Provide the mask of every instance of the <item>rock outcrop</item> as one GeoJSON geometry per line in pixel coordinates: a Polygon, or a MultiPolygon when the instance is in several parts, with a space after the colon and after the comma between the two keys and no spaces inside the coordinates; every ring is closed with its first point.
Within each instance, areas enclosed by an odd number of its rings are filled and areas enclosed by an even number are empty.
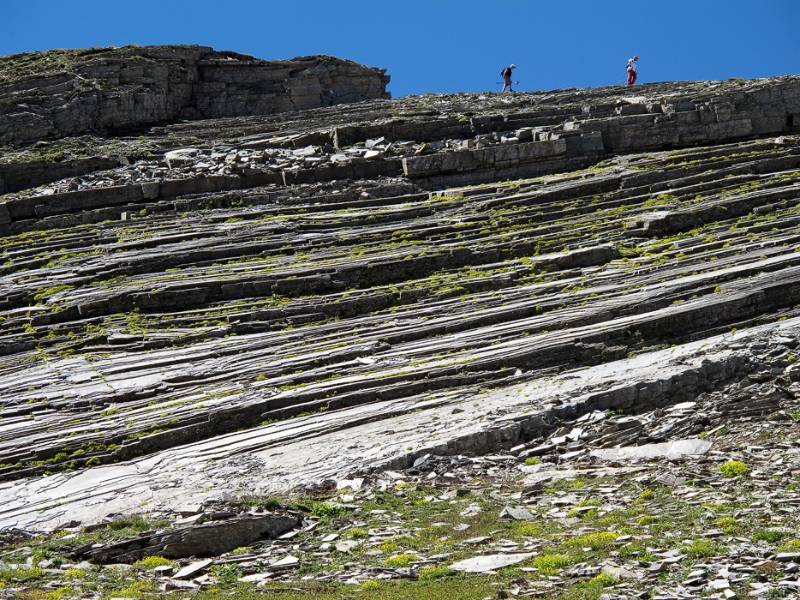
{"type": "Polygon", "coordinates": [[[180,558],[192,556],[215,556],[252,543],[261,539],[275,539],[300,525],[302,521],[295,515],[264,513],[260,514],[224,514],[217,516],[214,520],[202,521],[164,531],[157,531],[141,534],[133,538],[102,546],[89,545],[76,551],[76,555],[81,558],[88,558],[99,563],[131,562],[154,555],[172,558],[180,558]]]}
{"type": "MultiPolygon", "coordinates": [[[[629,89],[618,87],[515,95],[471,94],[372,100],[261,116],[194,120],[149,128],[142,135],[69,138],[7,149],[0,171],[8,193],[0,198],[0,394],[4,427],[0,431],[0,525],[46,528],[135,510],[141,501],[163,512],[182,502],[207,502],[229,489],[264,495],[373,470],[410,467],[429,454],[480,453],[515,447],[535,458],[563,421],[610,409],[659,411],[788,367],[800,335],[800,136],[800,78],[663,83],[629,89]],[[46,167],[69,176],[48,182],[46,167]]],[[[639,438],[597,425],[599,437],[630,443],[639,438]]],[[[786,383],[781,401],[797,396],[798,385],[786,383]]],[[[758,411],[776,409],[765,392],[758,411]]],[[[648,443],[671,442],[654,434],[648,443]]]]}
{"type": "Polygon", "coordinates": [[[179,120],[270,114],[389,96],[385,89],[389,79],[383,70],[368,68],[352,62],[325,56],[312,56],[283,61],[265,61],[233,52],[218,52],[204,46],[147,46],[47,52],[0,57],[0,144],[16,144],[80,134],[140,130],[143,126],[179,120]]]}

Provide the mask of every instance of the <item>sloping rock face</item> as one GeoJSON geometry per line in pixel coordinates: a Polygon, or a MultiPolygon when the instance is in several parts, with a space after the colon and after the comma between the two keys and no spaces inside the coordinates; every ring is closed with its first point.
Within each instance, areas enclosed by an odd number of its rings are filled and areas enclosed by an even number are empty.
{"type": "Polygon", "coordinates": [[[101,563],[132,562],[147,556],[157,555],[172,558],[217,555],[254,542],[263,538],[274,539],[301,525],[301,521],[297,516],[265,513],[267,514],[249,514],[212,522],[178,528],[148,535],[141,535],[136,538],[98,547],[90,546],[79,551],[79,555],[89,557],[94,561],[101,563]]]}
{"type": "MultiPolygon", "coordinates": [[[[800,137],[800,78],[693,82],[513,95],[473,94],[382,99],[267,116],[201,120],[152,128],[142,137],[71,138],[6,151],[4,168],[19,189],[0,198],[3,264],[0,268],[0,394],[4,427],[0,431],[0,524],[42,528],[136,510],[142,500],[156,510],[230,494],[267,494],[372,470],[407,467],[423,455],[489,452],[522,444],[533,446],[563,421],[601,410],[654,410],[732,386],[792,362],[800,334],[800,137]],[[32,184],[44,166],[73,170],[68,178],[32,184]]],[[[800,393],[792,382],[784,394],[800,393]]]]}
{"type": "Polygon", "coordinates": [[[149,46],[49,52],[0,57],[0,143],[23,143],[90,132],[102,132],[139,129],[143,126],[175,120],[270,114],[388,96],[385,88],[389,80],[384,71],[325,56],[304,57],[286,61],[265,61],[232,52],[218,52],[203,46],[149,46]]]}

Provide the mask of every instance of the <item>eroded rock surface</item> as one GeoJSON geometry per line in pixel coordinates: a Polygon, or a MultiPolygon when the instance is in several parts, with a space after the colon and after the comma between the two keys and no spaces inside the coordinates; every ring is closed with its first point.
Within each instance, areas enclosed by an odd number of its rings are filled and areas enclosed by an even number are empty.
{"type": "MultiPolygon", "coordinates": [[[[42,529],[134,511],[144,499],[153,512],[222,496],[267,495],[386,469],[407,469],[427,455],[478,454],[515,448],[522,459],[542,456],[591,436],[598,448],[666,444],[698,434],[701,424],[669,409],[717,392],[726,397],[744,380],[765,385],[795,361],[800,313],[800,137],[800,78],[746,81],[661,83],[630,89],[608,88],[508,95],[472,94],[384,99],[382,86],[373,100],[269,115],[212,119],[198,106],[190,122],[158,125],[137,136],[78,137],[7,148],[0,171],[10,192],[0,198],[3,263],[0,267],[0,392],[3,426],[0,430],[0,525],[42,529]],[[605,421],[594,413],[664,409],[673,427],[643,437],[647,422],[605,421]],[[589,416],[591,422],[557,433],[564,422],[589,416]]],[[[752,404],[718,404],[721,415],[761,415],[796,397],[798,383],[789,376],[780,389],[759,389],[752,404]]],[[[231,55],[219,69],[270,69],[231,55]]],[[[370,82],[384,75],[357,67],[370,82]]]]}
{"type": "Polygon", "coordinates": [[[284,61],[265,61],[232,52],[220,52],[204,46],[130,46],[82,50],[55,50],[43,53],[18,54],[0,58],[0,143],[23,143],[78,134],[138,129],[146,125],[189,119],[258,115],[311,108],[387,96],[385,88],[389,79],[382,71],[326,56],[313,56],[284,61]]]}
{"type": "Polygon", "coordinates": [[[202,522],[165,531],[139,535],[134,538],[110,544],[80,549],[75,553],[81,558],[85,557],[102,564],[109,563],[128,563],[150,556],[161,556],[169,558],[180,558],[192,556],[215,556],[253,543],[261,539],[275,539],[300,525],[300,519],[296,516],[273,514],[223,515],[222,519],[210,522],[202,522]]]}

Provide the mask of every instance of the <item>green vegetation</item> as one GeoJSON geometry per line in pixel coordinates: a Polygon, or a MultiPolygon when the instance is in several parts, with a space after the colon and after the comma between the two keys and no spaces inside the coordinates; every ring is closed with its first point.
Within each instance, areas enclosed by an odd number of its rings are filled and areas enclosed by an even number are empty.
{"type": "Polygon", "coordinates": [[[315,516],[323,518],[332,518],[337,516],[346,511],[346,508],[340,505],[325,503],[314,503],[311,508],[311,513],[315,516]]]}
{"type": "Polygon", "coordinates": [[[602,550],[610,548],[619,536],[619,534],[612,532],[596,532],[579,535],[566,542],[566,546],[578,548],[588,547],[592,550],[602,550]]]}
{"type": "Polygon", "coordinates": [[[741,532],[742,528],[738,521],[731,517],[722,517],[717,519],[715,523],[717,527],[723,530],[726,534],[731,535],[737,535],[741,532]]]}
{"type": "Polygon", "coordinates": [[[410,566],[413,561],[417,560],[417,556],[413,554],[400,554],[388,558],[384,561],[385,565],[392,568],[406,567],[410,566]]]}
{"type": "Polygon", "coordinates": [[[242,568],[235,564],[216,564],[211,567],[209,571],[211,574],[221,582],[227,584],[233,584],[237,582],[239,578],[244,575],[242,568]]]}
{"type": "Polygon", "coordinates": [[[719,553],[720,549],[713,541],[706,539],[696,539],[683,548],[684,553],[691,558],[699,559],[712,557],[719,553]]]}
{"type": "Polygon", "coordinates": [[[785,531],[772,529],[762,529],[755,532],[752,537],[752,541],[764,541],[771,544],[775,544],[789,535],[789,533],[785,531]]]}
{"type": "Polygon", "coordinates": [[[16,569],[8,568],[0,569],[0,584],[9,584],[30,582],[35,580],[42,579],[45,575],[43,569],[35,566],[30,567],[24,567],[16,569]]]}
{"type": "Polygon", "coordinates": [[[157,555],[148,556],[135,562],[133,565],[136,568],[144,570],[151,570],[161,566],[175,566],[178,564],[174,561],[157,555]]]}
{"type": "Polygon", "coordinates": [[[556,553],[546,553],[538,556],[533,559],[532,564],[534,568],[538,569],[541,574],[547,576],[557,575],[560,570],[581,561],[581,555],[572,555],[556,553]]]}
{"type": "Polygon", "coordinates": [[[368,536],[368,532],[364,528],[358,527],[354,527],[348,531],[348,536],[353,539],[363,539],[368,536]]]}
{"type": "Polygon", "coordinates": [[[737,460],[729,460],[719,466],[718,471],[724,476],[728,478],[736,478],[745,475],[749,470],[746,464],[737,460]]]}
{"type": "Polygon", "coordinates": [[[423,567],[419,572],[419,579],[423,581],[428,580],[437,579],[454,576],[458,573],[447,566],[438,566],[434,567],[423,567]]]}

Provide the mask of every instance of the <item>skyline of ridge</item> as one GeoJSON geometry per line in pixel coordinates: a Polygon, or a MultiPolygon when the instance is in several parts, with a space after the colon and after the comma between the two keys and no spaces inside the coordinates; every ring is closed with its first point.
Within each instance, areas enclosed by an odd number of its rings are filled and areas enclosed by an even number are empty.
{"type": "Polygon", "coordinates": [[[800,4],[787,0],[767,0],[757,5],[741,0],[728,2],[723,6],[709,0],[677,0],[668,7],[632,6],[618,1],[599,6],[587,0],[572,0],[555,5],[515,0],[502,0],[489,6],[476,1],[426,3],[421,0],[379,5],[357,0],[334,6],[315,1],[303,6],[270,3],[238,2],[222,13],[210,0],[176,1],[168,4],[145,0],[137,4],[137,11],[92,0],[65,5],[35,0],[6,7],[7,18],[0,25],[0,54],[80,47],[165,44],[197,44],[249,54],[269,61],[304,55],[327,54],[386,69],[392,79],[389,89],[395,97],[412,94],[500,90],[500,69],[513,61],[519,66],[515,76],[520,91],[624,84],[624,63],[634,53],[641,57],[639,83],[676,80],[744,78],[785,75],[799,72],[800,43],[790,27],[800,18],[800,4]]]}

